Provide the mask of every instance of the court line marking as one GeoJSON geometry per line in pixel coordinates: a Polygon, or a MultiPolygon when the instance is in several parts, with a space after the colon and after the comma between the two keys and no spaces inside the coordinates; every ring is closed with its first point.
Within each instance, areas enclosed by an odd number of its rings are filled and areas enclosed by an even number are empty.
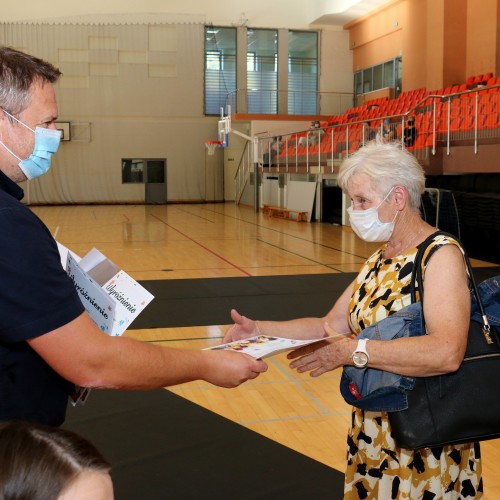
{"type": "Polygon", "coordinates": [[[224,262],[248,276],[253,276],[242,268],[238,266],[224,257],[202,244],[198,241],[192,238],[154,214],[148,214],[152,217],[156,219],[168,227],[169,227],[183,236],[190,241],[194,243],[215,256],[224,262]]]}
{"type": "MultiPolygon", "coordinates": [[[[293,376],[292,375],[289,370],[284,368],[282,364],[277,362],[277,360],[271,359],[269,362],[273,364],[277,370],[283,374],[295,387],[303,393],[305,397],[309,399],[318,409],[325,416],[330,416],[332,413],[315,397],[303,386],[302,381],[293,376]]],[[[314,380],[311,376],[310,379],[314,380]]]]}
{"type": "Polygon", "coordinates": [[[300,254],[296,252],[291,251],[284,247],[271,243],[257,237],[256,240],[262,243],[278,249],[287,253],[301,258],[318,265],[319,266],[334,270],[340,273],[346,273],[336,268],[335,268],[333,264],[327,264],[313,259],[300,254]]]}
{"type": "Polygon", "coordinates": [[[294,235],[278,229],[268,227],[262,224],[257,222],[253,222],[248,220],[224,213],[217,212],[216,210],[210,209],[206,207],[199,207],[205,210],[210,211],[223,217],[231,218],[235,220],[255,226],[261,229],[270,231],[290,237],[301,241],[305,241],[313,245],[323,247],[332,250],[347,254],[358,258],[363,259],[363,263],[368,257],[359,255],[331,246],[321,243],[305,238],[294,235]]]}

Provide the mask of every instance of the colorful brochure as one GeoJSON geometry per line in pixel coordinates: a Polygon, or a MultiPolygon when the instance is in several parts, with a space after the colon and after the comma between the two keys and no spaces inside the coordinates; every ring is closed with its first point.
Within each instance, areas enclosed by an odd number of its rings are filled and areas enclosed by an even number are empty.
{"type": "Polygon", "coordinates": [[[302,340],[277,337],[273,337],[265,335],[259,335],[242,340],[227,343],[208,348],[212,350],[231,350],[245,353],[255,358],[260,359],[275,355],[279,353],[289,351],[307,345],[319,342],[326,338],[302,340]]]}

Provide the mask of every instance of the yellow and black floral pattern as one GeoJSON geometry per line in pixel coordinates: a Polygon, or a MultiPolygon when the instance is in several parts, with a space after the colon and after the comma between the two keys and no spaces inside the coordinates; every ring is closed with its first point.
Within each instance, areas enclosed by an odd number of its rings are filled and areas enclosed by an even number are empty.
{"type": "MultiPolygon", "coordinates": [[[[478,443],[422,449],[414,451],[398,448],[392,437],[387,413],[371,412],[353,408],[351,427],[348,434],[347,465],[344,499],[398,499],[423,500],[483,498],[481,472],[480,448],[478,443]]],[[[417,251],[416,247],[405,254],[391,259],[384,259],[382,247],[368,259],[357,278],[350,304],[349,322],[353,331],[358,334],[366,327],[410,304],[410,284],[413,265],[417,251]]],[[[438,234],[424,256],[424,264],[436,249],[445,244],[457,244],[454,240],[438,234]]]]}

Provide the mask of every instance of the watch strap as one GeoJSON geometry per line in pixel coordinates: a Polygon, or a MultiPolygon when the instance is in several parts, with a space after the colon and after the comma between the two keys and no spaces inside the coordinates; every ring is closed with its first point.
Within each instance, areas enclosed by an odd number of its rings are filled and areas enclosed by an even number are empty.
{"type": "Polygon", "coordinates": [[[368,339],[364,338],[363,339],[359,339],[358,342],[357,346],[355,350],[357,352],[363,352],[367,354],[366,346],[367,344],[368,339]]]}

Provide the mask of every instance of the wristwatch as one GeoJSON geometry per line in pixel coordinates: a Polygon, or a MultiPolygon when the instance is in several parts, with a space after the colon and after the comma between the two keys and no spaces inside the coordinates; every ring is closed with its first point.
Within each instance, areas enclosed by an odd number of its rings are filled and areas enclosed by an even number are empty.
{"type": "Polygon", "coordinates": [[[369,360],[369,356],[367,351],[366,346],[368,339],[360,339],[355,350],[352,355],[353,365],[358,368],[363,368],[367,366],[369,360]]]}

